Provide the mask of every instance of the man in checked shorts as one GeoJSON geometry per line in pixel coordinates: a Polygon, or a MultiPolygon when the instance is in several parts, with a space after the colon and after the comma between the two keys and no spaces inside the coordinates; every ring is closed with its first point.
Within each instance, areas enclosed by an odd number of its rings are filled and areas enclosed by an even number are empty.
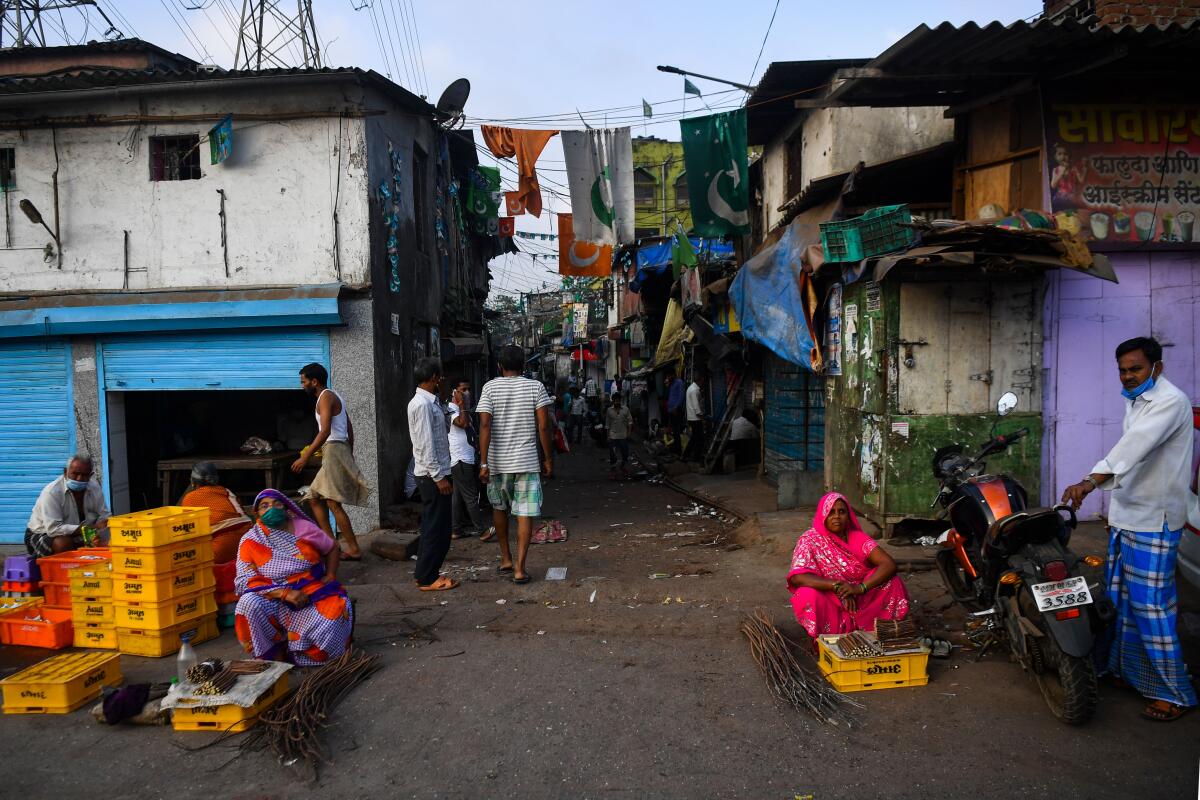
{"type": "Polygon", "coordinates": [[[493,521],[501,551],[500,573],[512,572],[514,584],[528,584],[531,578],[526,570],[526,558],[532,536],[534,518],[540,516],[543,494],[541,476],[551,477],[553,469],[552,434],[555,426],[551,413],[553,402],[541,382],[521,377],[526,361],[522,347],[509,345],[499,350],[501,376],[484,385],[476,408],[479,418],[480,479],[487,484],[488,499],[493,507],[493,521]],[[518,521],[517,555],[514,561],[509,544],[509,511],[518,521]]]}

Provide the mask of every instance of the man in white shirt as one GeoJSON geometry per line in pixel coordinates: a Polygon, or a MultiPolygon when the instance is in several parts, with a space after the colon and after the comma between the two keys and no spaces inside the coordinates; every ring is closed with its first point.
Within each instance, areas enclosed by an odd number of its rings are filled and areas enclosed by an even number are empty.
{"type": "Polygon", "coordinates": [[[1162,347],[1154,338],[1140,337],[1121,343],[1116,351],[1123,396],[1128,400],[1121,439],[1082,481],[1065,489],[1062,501],[1077,509],[1086,495],[1097,489],[1112,491],[1109,510],[1110,540],[1106,574],[1109,594],[1118,612],[1106,670],[1151,701],[1142,714],[1157,721],[1172,721],[1197,704],[1197,695],[1188,678],[1177,633],[1175,570],[1178,547],[1187,517],[1193,438],[1191,405],[1186,395],[1163,377],[1162,347]]]}
{"type": "Polygon", "coordinates": [[[94,479],[94,465],[91,456],[78,454],[68,459],[62,475],[43,488],[35,504],[25,532],[24,542],[29,554],[40,558],[85,546],[84,527],[106,528],[110,514],[105,502],[100,484],[94,479]]]}
{"type": "Polygon", "coordinates": [[[421,530],[414,576],[420,591],[438,591],[456,588],[459,582],[438,574],[450,546],[452,485],[450,480],[451,462],[446,418],[437,395],[443,376],[442,364],[435,358],[423,358],[417,362],[414,372],[417,387],[407,409],[409,432],[413,450],[414,472],[422,502],[421,530]]]}
{"type": "Polygon", "coordinates": [[[577,444],[580,443],[584,426],[584,421],[587,411],[587,401],[580,395],[576,395],[571,404],[568,425],[568,435],[572,442],[577,444]]]}
{"type": "Polygon", "coordinates": [[[512,345],[501,348],[498,355],[502,377],[491,380],[483,387],[477,407],[480,420],[480,479],[488,484],[488,498],[493,508],[493,521],[501,551],[500,573],[511,572],[515,584],[526,584],[531,580],[526,568],[526,558],[532,537],[533,519],[541,514],[543,495],[541,478],[553,476],[553,460],[551,398],[541,383],[521,376],[525,355],[522,348],[512,345]],[[515,561],[509,546],[509,511],[518,519],[518,547],[515,561]]]}
{"type": "Polygon", "coordinates": [[[689,432],[689,439],[683,455],[683,461],[698,461],[703,456],[704,448],[704,416],[702,398],[702,390],[707,378],[703,373],[696,373],[691,384],[687,387],[685,400],[686,416],[689,432]]]}
{"type": "MultiPolygon", "coordinates": [[[[448,409],[450,413],[449,443],[452,485],[453,483],[451,538],[456,539],[471,535],[463,529],[468,519],[474,529],[474,533],[483,533],[488,527],[488,518],[480,507],[478,474],[475,464],[475,448],[471,438],[474,428],[471,421],[470,410],[466,405],[469,394],[469,381],[461,380],[456,383],[448,409]]],[[[488,542],[489,536],[483,535],[480,540],[488,542]]]]}

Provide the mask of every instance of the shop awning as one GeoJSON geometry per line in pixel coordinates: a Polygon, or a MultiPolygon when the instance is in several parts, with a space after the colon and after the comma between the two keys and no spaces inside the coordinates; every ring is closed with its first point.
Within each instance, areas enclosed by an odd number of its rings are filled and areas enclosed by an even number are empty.
{"type": "Polygon", "coordinates": [[[99,293],[9,295],[0,297],[0,339],[86,335],[298,326],[341,325],[342,321],[338,308],[339,283],[303,286],[231,290],[209,289],[99,293]]]}

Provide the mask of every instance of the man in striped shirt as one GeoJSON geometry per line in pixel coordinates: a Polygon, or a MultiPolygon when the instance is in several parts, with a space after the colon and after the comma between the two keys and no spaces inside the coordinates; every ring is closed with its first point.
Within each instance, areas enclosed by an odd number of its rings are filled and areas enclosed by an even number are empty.
{"type": "Polygon", "coordinates": [[[488,497],[493,509],[493,520],[501,551],[500,572],[512,572],[514,583],[523,584],[531,581],[526,569],[526,558],[532,535],[533,519],[540,515],[543,495],[541,476],[551,477],[553,470],[552,435],[554,424],[551,414],[552,400],[542,383],[522,377],[525,359],[523,348],[507,345],[498,352],[502,376],[488,382],[483,388],[476,408],[479,418],[480,479],[488,484],[488,497]],[[518,520],[517,556],[514,562],[508,539],[510,511],[518,520]]]}

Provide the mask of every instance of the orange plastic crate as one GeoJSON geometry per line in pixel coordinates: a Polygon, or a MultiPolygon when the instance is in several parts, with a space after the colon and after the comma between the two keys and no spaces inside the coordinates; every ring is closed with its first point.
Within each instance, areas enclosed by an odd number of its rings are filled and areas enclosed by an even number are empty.
{"type": "Polygon", "coordinates": [[[71,611],[43,606],[34,606],[16,611],[0,617],[0,643],[12,645],[38,647],[49,649],[59,649],[72,645],[74,636],[71,611]]]}
{"type": "Polygon", "coordinates": [[[37,559],[43,582],[62,584],[69,584],[70,579],[69,570],[82,566],[96,566],[110,560],[111,554],[109,548],[83,548],[72,551],[37,559]]]}
{"type": "Polygon", "coordinates": [[[69,609],[72,604],[70,588],[69,583],[42,582],[41,586],[45,599],[45,605],[49,607],[64,609],[69,609]]]}

